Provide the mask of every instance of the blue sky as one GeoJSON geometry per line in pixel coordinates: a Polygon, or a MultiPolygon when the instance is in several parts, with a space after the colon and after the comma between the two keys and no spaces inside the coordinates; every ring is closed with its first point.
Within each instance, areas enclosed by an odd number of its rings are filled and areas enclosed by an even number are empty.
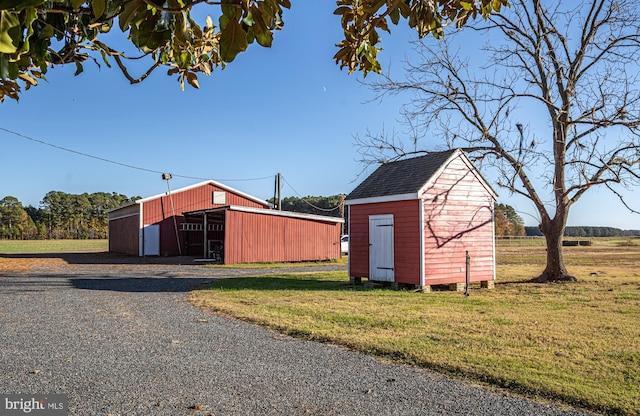
{"type": "MultiPolygon", "coordinates": [[[[272,49],[265,49],[254,44],[224,70],[216,70],[211,77],[200,76],[200,91],[187,87],[181,92],[176,78],[167,77],[161,68],[142,84],[130,85],[115,66],[110,69],[87,63],[83,74],[73,77],[74,68],[55,67],[47,73],[48,81],[23,93],[18,104],[8,99],[0,106],[0,127],[65,148],[149,170],[173,173],[170,187],[174,189],[208,179],[213,179],[263,199],[273,197],[274,175],[280,171],[286,180],[283,190],[284,196],[329,195],[350,192],[363,178],[353,135],[384,130],[405,131],[398,116],[403,97],[388,98],[381,102],[370,102],[373,93],[360,83],[362,76],[341,71],[332,59],[341,35],[339,17],[332,14],[334,3],[330,1],[296,1],[285,17],[285,29],[276,34],[272,49]]],[[[107,163],[60,150],[1,131],[0,173],[3,177],[0,196],[14,195],[25,205],[37,205],[47,192],[55,190],[71,193],[116,192],[128,195],[150,196],[167,191],[167,185],[158,174],[107,163]]],[[[640,216],[628,213],[621,204],[613,199],[606,205],[600,201],[610,194],[595,192],[572,208],[569,224],[640,228],[640,216]]],[[[409,28],[392,27],[393,35],[383,40],[383,65],[401,69],[403,57],[412,55],[409,41],[417,38],[409,28]]],[[[517,207],[528,226],[536,224],[534,209],[523,199],[512,198],[499,189],[500,201],[517,207]]],[[[637,192],[632,195],[632,206],[640,208],[637,192]]]]}

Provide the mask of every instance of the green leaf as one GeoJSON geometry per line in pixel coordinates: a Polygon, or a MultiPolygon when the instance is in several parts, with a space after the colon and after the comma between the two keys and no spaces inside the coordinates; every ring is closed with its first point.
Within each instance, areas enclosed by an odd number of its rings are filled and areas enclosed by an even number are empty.
{"type": "Polygon", "coordinates": [[[76,70],[74,74],[76,76],[77,76],[83,72],[83,66],[80,61],[75,61],[76,70]]]}
{"type": "Polygon", "coordinates": [[[30,49],[31,38],[34,34],[33,24],[37,17],[37,13],[35,8],[26,8],[23,14],[24,18],[24,23],[27,28],[27,32],[25,38],[25,40],[20,50],[20,53],[28,53],[30,49]]]}
{"type": "Polygon", "coordinates": [[[92,0],[91,5],[93,12],[95,18],[101,17],[104,13],[106,7],[105,0],[92,0]]]}
{"type": "Polygon", "coordinates": [[[0,79],[5,80],[9,78],[9,58],[7,55],[0,53],[0,79]]]}
{"type": "Polygon", "coordinates": [[[390,17],[393,24],[396,25],[398,24],[400,17],[400,12],[399,8],[394,8],[390,13],[390,17]]]}
{"type": "Polygon", "coordinates": [[[221,32],[220,41],[220,57],[226,62],[231,62],[234,60],[238,53],[243,52],[248,46],[247,35],[241,24],[236,21],[230,20],[221,32]]]}
{"type": "Polygon", "coordinates": [[[470,2],[465,1],[461,1],[460,4],[462,8],[466,11],[468,11],[472,10],[473,6],[474,5],[470,2]]]}
{"type": "Polygon", "coordinates": [[[231,20],[237,20],[241,15],[241,9],[237,3],[226,0],[223,0],[221,6],[222,14],[231,20]]]}
{"type": "Polygon", "coordinates": [[[9,78],[13,79],[17,79],[20,73],[20,69],[15,61],[10,61],[9,64],[8,70],[9,78]]]}
{"type": "Polygon", "coordinates": [[[73,8],[75,9],[79,9],[85,2],[84,0],[70,0],[70,2],[73,8]]]}
{"type": "Polygon", "coordinates": [[[118,17],[120,29],[125,32],[132,23],[140,21],[144,19],[137,17],[138,12],[147,8],[144,2],[137,0],[126,2],[123,10],[118,17]]]}
{"type": "Polygon", "coordinates": [[[15,9],[16,11],[20,11],[28,7],[40,6],[47,0],[0,0],[0,10],[8,10],[15,9]]]}
{"type": "MultiPolygon", "coordinates": [[[[0,53],[12,54],[16,52],[20,39],[15,39],[16,31],[11,30],[21,25],[17,13],[5,11],[0,11],[0,53]]],[[[19,30],[16,35],[20,36],[19,30]]]]}
{"type": "Polygon", "coordinates": [[[273,35],[271,31],[265,29],[260,25],[253,26],[254,30],[254,34],[258,43],[259,44],[264,47],[271,47],[273,39],[273,35]]]}
{"type": "Polygon", "coordinates": [[[50,39],[54,34],[54,29],[52,25],[48,24],[40,31],[39,39],[50,39]]]}
{"type": "Polygon", "coordinates": [[[253,26],[254,24],[254,20],[251,11],[249,11],[247,15],[242,21],[248,26],[253,26]]]}
{"type": "Polygon", "coordinates": [[[188,38],[188,28],[186,20],[182,14],[177,14],[174,23],[175,30],[174,28],[174,34],[175,38],[182,42],[187,42],[188,38]]]}

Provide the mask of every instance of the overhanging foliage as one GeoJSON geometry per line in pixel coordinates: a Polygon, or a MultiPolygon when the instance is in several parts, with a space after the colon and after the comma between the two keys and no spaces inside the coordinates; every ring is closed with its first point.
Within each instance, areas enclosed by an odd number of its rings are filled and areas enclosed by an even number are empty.
{"type": "MultiPolygon", "coordinates": [[[[0,102],[6,97],[18,100],[21,89],[34,87],[52,65],[75,64],[76,75],[82,73],[84,63],[89,60],[109,66],[113,60],[130,83],[141,82],[160,66],[168,67],[168,75],[177,75],[183,89],[185,82],[199,89],[198,74],[210,75],[216,67],[223,68],[255,42],[266,48],[271,46],[275,30],[283,29],[283,10],[291,7],[290,0],[58,0],[0,0],[0,102]],[[130,56],[105,42],[104,35],[118,28],[141,54],[130,56]],[[126,62],[142,58],[149,63],[148,69],[139,76],[131,75],[126,62]],[[200,12],[209,13],[204,25],[193,20],[192,13],[197,7],[200,12]]],[[[381,31],[389,32],[389,23],[398,24],[402,18],[423,37],[432,33],[437,39],[443,35],[443,26],[450,24],[463,25],[471,18],[486,16],[507,4],[507,0],[337,0],[335,14],[339,15],[344,37],[334,58],[341,68],[347,67],[349,72],[360,70],[366,75],[369,71],[380,72],[380,65],[377,59],[381,31]]]]}

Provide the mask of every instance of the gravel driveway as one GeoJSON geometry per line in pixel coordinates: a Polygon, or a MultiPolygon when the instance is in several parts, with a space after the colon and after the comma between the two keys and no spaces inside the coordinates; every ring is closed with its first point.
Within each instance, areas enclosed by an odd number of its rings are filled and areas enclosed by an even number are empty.
{"type": "Polygon", "coordinates": [[[185,302],[186,292],[196,285],[215,278],[259,273],[255,270],[210,269],[193,264],[99,264],[79,260],[53,270],[43,267],[23,273],[0,273],[0,392],[8,394],[68,394],[70,415],[577,415],[582,413],[504,395],[408,366],[390,364],[334,346],[296,340],[247,324],[212,315],[185,302]]]}

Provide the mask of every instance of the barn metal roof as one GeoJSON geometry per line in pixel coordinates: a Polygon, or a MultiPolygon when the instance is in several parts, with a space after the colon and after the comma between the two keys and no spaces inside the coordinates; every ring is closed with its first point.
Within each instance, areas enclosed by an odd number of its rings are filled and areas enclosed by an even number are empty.
{"type": "Polygon", "coordinates": [[[410,158],[382,164],[347,196],[346,201],[352,203],[356,200],[365,200],[385,198],[400,199],[417,199],[421,190],[444,169],[450,160],[461,155],[491,193],[495,194],[492,188],[473,166],[463,151],[459,149],[452,149],[447,151],[432,152],[420,157],[410,158]]]}

